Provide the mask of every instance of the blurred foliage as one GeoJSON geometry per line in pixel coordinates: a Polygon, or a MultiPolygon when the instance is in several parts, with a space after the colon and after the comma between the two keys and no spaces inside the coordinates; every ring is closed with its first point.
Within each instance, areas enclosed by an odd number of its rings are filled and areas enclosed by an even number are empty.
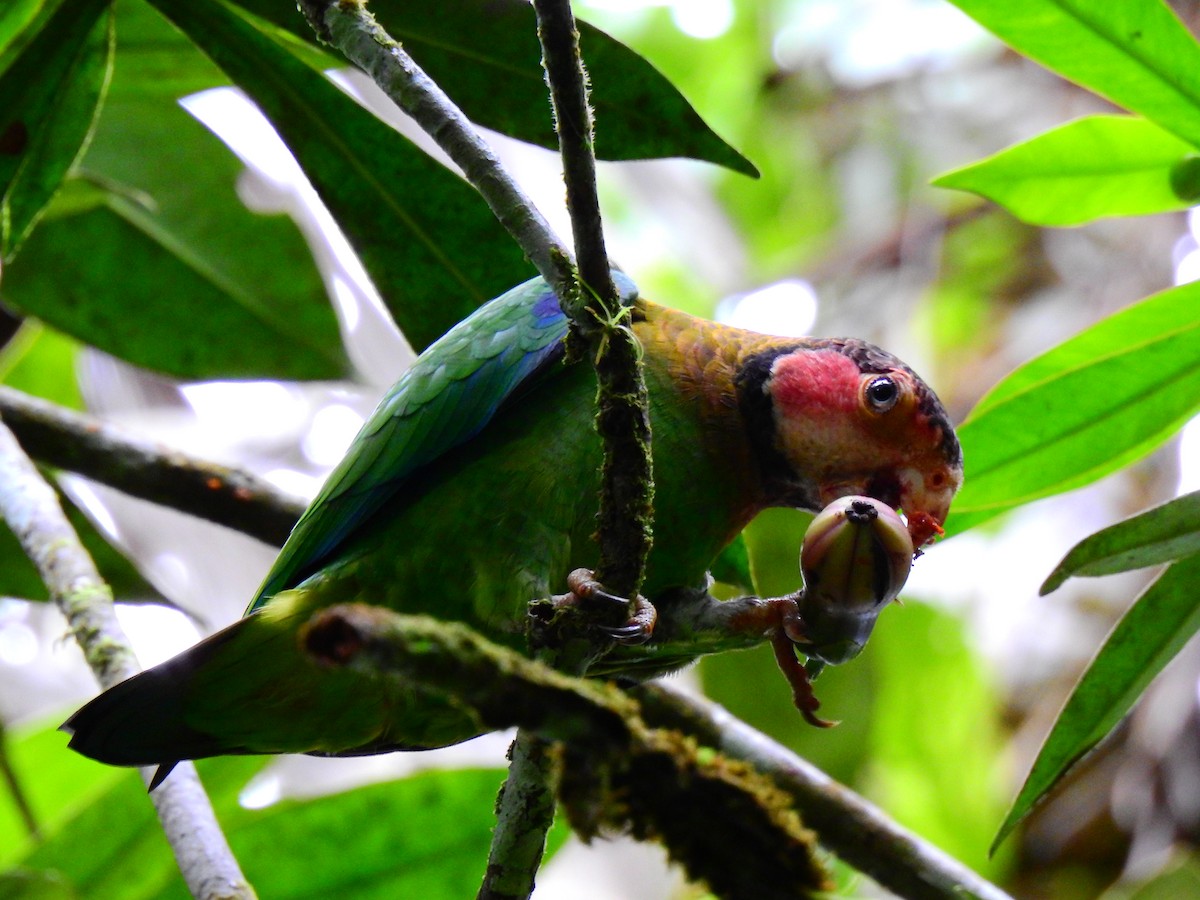
{"type": "MultiPolygon", "coordinates": [[[[690,311],[711,311],[715,300],[785,278],[805,278],[818,288],[821,331],[856,331],[915,359],[960,419],[969,476],[950,529],[960,531],[1033,501],[1127,468],[1173,436],[1200,407],[1195,287],[1166,290],[1176,220],[1101,219],[1181,209],[1195,198],[1195,158],[1200,149],[1200,46],[1163,2],[954,1],[1014,49],[1063,77],[1032,67],[932,1],[739,0],[723,33],[700,41],[680,34],[683,3],[591,11],[623,39],[583,29],[597,97],[600,155],[620,159],[679,156],[720,164],[610,166],[601,174],[617,254],[648,292],[690,311]],[[929,188],[927,179],[953,166],[937,183],[983,196],[1006,210],[929,188]],[[1033,228],[1084,224],[1077,233],[1033,228]]],[[[119,0],[114,4],[18,0],[0,11],[0,299],[29,318],[0,357],[4,381],[70,406],[82,405],[72,370],[81,343],[173,377],[327,379],[353,375],[323,280],[298,229],[282,215],[251,212],[238,197],[242,163],[175,101],[185,94],[236,82],[268,115],[350,240],[402,331],[421,347],[480,302],[525,277],[525,262],[463,184],[320,77],[330,61],[291,6],[248,0],[119,0]]],[[[998,680],[974,649],[964,618],[914,600],[888,612],[869,647],[852,666],[825,671],[817,685],[825,713],[843,723],[828,733],[803,726],[766,649],[705,659],[699,673],[712,697],[885,806],[898,819],[990,876],[1022,886],[1032,850],[1013,841],[987,859],[1010,788],[1006,730],[1025,705],[998,697],[998,680]]],[[[261,811],[242,810],[236,797],[256,763],[219,760],[203,768],[231,841],[264,897],[347,892],[384,895],[461,896],[479,882],[497,773],[435,773],[261,811]]],[[[0,803],[0,896],[165,896],[181,890],[136,779],[63,753],[58,735],[38,730],[12,743],[10,754],[48,840],[36,846],[8,807],[0,803]]],[[[1134,518],[1116,532],[1132,562],[1175,560],[1120,623],[1068,701],[1001,833],[1015,827],[1124,714],[1195,631],[1193,525],[1182,517],[1149,535],[1134,518]]],[[[381,0],[371,6],[481,124],[545,145],[549,120],[523,4],[460,0],[423,9],[381,0]]],[[[797,551],[806,516],[771,510],[746,531],[747,556],[729,555],[721,576],[778,595],[798,587],[797,551]]],[[[1086,895],[1119,861],[1074,875],[1067,852],[1037,866],[1063,896],[1086,895]]],[[[1194,858],[1117,897],[1183,896],[1197,882],[1194,858]]],[[[126,597],[154,591],[82,525],[108,576],[126,597]]],[[[8,545],[0,548],[1,592],[33,596],[8,545]]],[[[1119,569],[1070,564],[1062,576],[1119,569]]]]}

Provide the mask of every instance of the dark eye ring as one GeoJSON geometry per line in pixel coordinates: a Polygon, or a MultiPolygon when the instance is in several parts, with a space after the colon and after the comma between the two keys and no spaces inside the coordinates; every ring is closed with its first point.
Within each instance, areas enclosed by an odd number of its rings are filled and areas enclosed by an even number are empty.
{"type": "Polygon", "coordinates": [[[896,381],[889,376],[881,375],[870,380],[863,391],[867,404],[873,412],[880,414],[887,412],[894,407],[900,397],[900,388],[896,381]]]}

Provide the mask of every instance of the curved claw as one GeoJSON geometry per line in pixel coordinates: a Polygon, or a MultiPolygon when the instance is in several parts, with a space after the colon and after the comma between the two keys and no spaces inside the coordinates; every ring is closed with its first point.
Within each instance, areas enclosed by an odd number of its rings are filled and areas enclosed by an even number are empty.
{"type": "Polygon", "coordinates": [[[657,619],[657,610],[647,599],[639,595],[631,600],[611,594],[596,580],[591,569],[580,568],[571,572],[566,580],[570,593],[554,597],[554,601],[557,606],[573,605],[585,608],[590,604],[596,609],[596,601],[602,601],[606,610],[615,611],[614,606],[626,611],[632,606],[632,612],[626,622],[620,625],[593,624],[593,626],[620,645],[633,646],[645,643],[651,638],[657,619]]]}
{"type": "Polygon", "coordinates": [[[625,624],[620,626],[609,626],[599,625],[595,626],[619,644],[626,646],[636,646],[648,642],[652,636],[657,619],[657,611],[653,604],[639,595],[633,602],[635,608],[633,614],[625,624]]]}
{"type": "Polygon", "coordinates": [[[579,568],[571,572],[567,579],[568,588],[577,600],[583,602],[589,602],[593,600],[599,600],[625,607],[631,603],[628,599],[614,595],[606,591],[600,583],[596,580],[592,571],[584,568],[579,568]]]}
{"type": "Polygon", "coordinates": [[[783,624],[771,635],[771,642],[777,663],[792,689],[794,705],[808,723],[817,727],[826,728],[837,726],[838,722],[824,719],[816,715],[816,711],[821,706],[813,691],[811,679],[808,671],[800,662],[795,653],[795,645],[783,624]]]}

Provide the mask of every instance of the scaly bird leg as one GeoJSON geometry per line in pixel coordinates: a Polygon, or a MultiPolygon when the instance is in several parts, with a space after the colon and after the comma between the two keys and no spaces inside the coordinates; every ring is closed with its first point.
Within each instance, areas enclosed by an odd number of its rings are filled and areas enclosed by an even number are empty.
{"type": "Polygon", "coordinates": [[[812,680],[823,666],[816,660],[811,660],[808,667],[801,663],[796,654],[796,648],[809,643],[798,605],[802,592],[779,597],[763,599],[746,609],[730,620],[729,626],[732,630],[747,633],[764,634],[769,638],[777,664],[791,688],[795,707],[809,723],[818,727],[827,728],[838,724],[815,715],[821,704],[813,692],[812,680]]]}

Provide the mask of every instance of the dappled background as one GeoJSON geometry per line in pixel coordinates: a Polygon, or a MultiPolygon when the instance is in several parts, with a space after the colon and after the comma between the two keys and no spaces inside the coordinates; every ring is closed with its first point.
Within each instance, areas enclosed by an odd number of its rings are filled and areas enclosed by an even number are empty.
{"type": "MultiPolygon", "coordinates": [[[[1115,310],[1196,274],[1200,252],[1187,214],[1104,221],[1076,229],[1033,229],[979,198],[931,187],[930,178],[1080,115],[1112,108],[1005,48],[941,0],[683,0],[672,3],[606,1],[578,4],[578,13],[645,55],[677,85],[716,131],[758,166],[759,180],[690,159],[600,165],[611,255],[654,300],[751,328],[782,333],[861,336],[886,346],[922,372],[960,422],[987,389],[1012,368],[1115,310]]],[[[824,713],[842,724],[825,732],[804,725],[767,649],[708,659],[682,677],[876,802],[903,823],[1024,897],[1180,896],[1200,884],[1191,851],[1200,834],[1200,654],[1192,646],[1167,670],[1116,734],[989,860],[986,849],[1071,684],[1148,577],[1142,573],[1073,581],[1048,598],[1037,587],[1070,546],[1100,526],[1200,485],[1200,439],[1194,431],[1141,463],[1084,490],[1035,504],[934,547],[917,563],[902,605],[887,611],[862,657],[817,682],[824,713]]],[[[189,97],[186,110],[225,140],[249,168],[237,175],[240,195],[254,210],[290,212],[313,247],[353,363],[354,379],[335,383],[178,383],[129,366],[30,322],[14,333],[0,363],[9,384],[76,404],[205,457],[248,465],[297,495],[311,496],[380,395],[412,356],[294,164],[245,102],[226,90],[189,97]]],[[[270,547],[71,478],[73,498],[132,553],[145,580],[140,599],[172,602],[188,614],[144,603],[121,610],[144,664],[155,663],[239,614],[274,556],[270,547]]],[[[95,689],[56,612],[43,604],[0,600],[0,718],[16,734],[59,718],[95,689]]],[[[431,765],[502,766],[506,738],[491,737],[442,753],[348,761],[287,759],[258,775],[241,797],[253,808],[431,765]]],[[[654,849],[623,845],[563,849],[539,880],[539,897],[687,897],[688,889],[654,849]]],[[[794,591],[803,515],[773,510],[752,525],[747,537],[762,592],[794,591]]],[[[568,233],[555,154],[496,136],[495,147],[561,233],[568,233]]],[[[338,81],[372,105],[381,102],[366,80],[340,75],[338,81]]],[[[877,896],[875,886],[847,871],[842,885],[851,896],[877,896]]],[[[598,110],[598,146],[605,151],[605,110],[598,110]]],[[[1176,5],[1185,22],[1197,17],[1194,4],[1176,5]]]]}

